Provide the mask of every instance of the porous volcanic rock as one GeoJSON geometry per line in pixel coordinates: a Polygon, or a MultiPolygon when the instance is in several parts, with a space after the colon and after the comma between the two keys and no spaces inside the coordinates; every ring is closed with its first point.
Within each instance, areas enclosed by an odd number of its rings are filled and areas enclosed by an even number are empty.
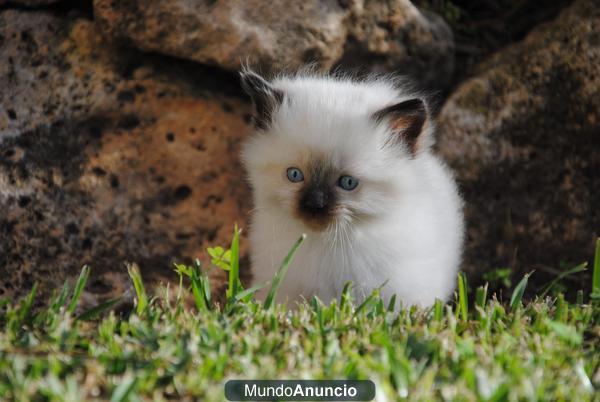
{"type": "Polygon", "coordinates": [[[325,71],[336,64],[343,68],[358,67],[362,70],[411,74],[424,86],[441,88],[448,84],[453,71],[454,47],[452,32],[442,19],[434,15],[421,13],[409,0],[370,2],[363,0],[311,0],[307,1],[263,0],[185,1],[133,0],[125,2],[110,0],[94,0],[94,15],[105,33],[110,37],[143,50],[166,54],[236,71],[246,61],[272,71],[284,69],[294,70],[311,62],[325,71]]]}
{"type": "Polygon", "coordinates": [[[63,0],[0,0],[0,6],[11,4],[16,5],[33,8],[43,6],[54,4],[59,2],[63,0]]]}
{"type": "MultiPolygon", "coordinates": [[[[23,294],[37,281],[48,291],[77,274],[84,263],[91,265],[93,277],[89,291],[108,292],[117,273],[123,273],[125,261],[138,262],[145,279],[150,280],[172,275],[172,262],[205,257],[205,246],[229,244],[235,222],[245,228],[249,199],[238,157],[239,143],[249,129],[249,104],[228,88],[237,88],[237,77],[223,76],[197,66],[116,49],[105,43],[92,22],[82,18],[68,19],[40,12],[5,10],[0,13],[0,24],[4,38],[0,47],[0,163],[0,295],[23,294]]],[[[215,287],[224,283],[221,273],[214,271],[215,287]]]]}
{"type": "Polygon", "coordinates": [[[594,241],[600,234],[600,67],[600,3],[596,1],[578,1],[561,13],[555,21],[534,30],[522,42],[503,50],[479,66],[477,74],[458,87],[444,106],[439,117],[440,138],[437,147],[458,174],[465,197],[468,222],[466,265],[478,273],[490,268],[509,266],[521,272],[535,268],[543,272],[551,272],[592,257],[594,241]]]}
{"type": "Polygon", "coordinates": [[[291,2],[282,0],[268,1],[253,0],[247,1],[236,0],[212,1],[207,0],[193,1],[178,0],[166,2],[158,0],[132,1],[123,2],[108,0],[95,0],[94,13],[101,27],[109,36],[123,39],[146,51],[153,51],[210,64],[214,64],[230,70],[237,70],[246,59],[266,65],[295,66],[314,60],[330,66],[341,54],[346,34],[344,23],[345,12],[335,0],[291,2]]]}
{"type": "Polygon", "coordinates": [[[438,89],[447,87],[450,83],[454,69],[454,61],[455,45],[452,31],[442,18],[433,13],[419,10],[409,0],[379,1],[353,0],[347,2],[350,12],[346,23],[349,34],[345,45],[344,54],[338,65],[343,68],[352,68],[379,73],[393,72],[398,74],[409,75],[423,87],[438,89]]]}

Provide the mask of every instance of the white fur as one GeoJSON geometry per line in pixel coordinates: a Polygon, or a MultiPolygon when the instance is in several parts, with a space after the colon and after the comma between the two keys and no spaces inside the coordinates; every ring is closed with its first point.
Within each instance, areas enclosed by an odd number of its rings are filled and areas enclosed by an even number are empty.
{"type": "MultiPolygon", "coordinates": [[[[344,78],[299,75],[277,78],[270,84],[285,94],[284,102],[273,112],[272,123],[269,128],[252,136],[244,145],[243,158],[253,190],[255,207],[250,228],[252,270],[255,284],[264,283],[272,279],[284,257],[301,234],[306,233],[308,238],[297,252],[277,295],[277,302],[292,302],[317,296],[326,302],[338,297],[347,281],[353,281],[355,297],[360,300],[385,283],[380,293],[387,300],[394,294],[406,305],[431,305],[436,298],[447,299],[453,291],[460,260],[463,237],[462,203],[451,173],[442,161],[431,152],[433,124],[429,121],[419,141],[419,151],[413,158],[405,148],[384,145],[391,134],[387,124],[375,124],[371,116],[378,110],[416,96],[398,88],[391,80],[381,79],[360,81],[344,78]],[[336,188],[342,207],[335,224],[323,231],[313,231],[293,214],[297,184],[286,179],[287,167],[302,167],[313,154],[325,155],[341,174],[350,174],[360,180],[359,188],[351,192],[336,188]],[[348,209],[361,212],[352,215],[348,209]]],[[[268,287],[258,293],[259,298],[265,298],[268,287]]]]}

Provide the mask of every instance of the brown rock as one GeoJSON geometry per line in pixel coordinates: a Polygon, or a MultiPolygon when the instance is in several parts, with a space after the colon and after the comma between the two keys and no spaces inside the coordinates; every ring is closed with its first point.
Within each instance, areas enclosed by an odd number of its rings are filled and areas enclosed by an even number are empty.
{"type": "Polygon", "coordinates": [[[107,0],[95,0],[94,5],[94,14],[105,32],[113,37],[124,39],[145,51],[153,51],[223,67],[235,71],[247,59],[254,63],[273,64],[280,66],[297,66],[314,60],[329,67],[341,54],[346,31],[343,25],[345,14],[336,0],[297,2],[279,1],[250,1],[228,0],[218,2],[205,0],[192,2],[178,0],[169,2],[156,0],[119,2],[107,0]]]}
{"type": "Polygon", "coordinates": [[[423,86],[433,88],[443,88],[449,86],[454,69],[454,42],[452,30],[439,16],[429,12],[420,12],[409,0],[379,1],[352,0],[348,2],[350,6],[350,13],[347,23],[349,34],[345,47],[343,58],[339,61],[339,65],[348,68],[367,69],[373,72],[384,73],[393,72],[412,76],[423,86]]]}
{"type": "Polygon", "coordinates": [[[146,51],[158,52],[236,71],[245,60],[271,70],[289,69],[293,70],[312,62],[325,71],[336,64],[344,67],[358,67],[372,71],[393,71],[413,75],[425,86],[443,87],[449,83],[453,68],[454,44],[451,31],[439,17],[419,12],[408,0],[395,0],[382,2],[319,0],[292,2],[281,0],[268,1],[260,0],[247,1],[229,0],[216,2],[207,0],[191,2],[180,0],[166,2],[157,0],[120,2],[109,0],[94,0],[94,15],[107,35],[146,51]]]}
{"type": "Polygon", "coordinates": [[[3,4],[9,3],[31,8],[36,7],[45,6],[56,3],[60,2],[62,0],[6,0],[0,0],[0,6],[5,5],[3,4]]]}
{"type": "Polygon", "coordinates": [[[439,149],[459,175],[466,200],[468,223],[466,264],[474,271],[510,266],[521,272],[537,268],[541,273],[586,260],[593,254],[593,245],[600,232],[600,128],[597,116],[600,109],[600,36],[597,28],[600,24],[599,1],[578,1],[564,12],[552,23],[534,30],[524,41],[500,52],[477,68],[479,73],[461,85],[443,107],[439,119],[440,134],[439,149]]]}
{"type": "MultiPolygon", "coordinates": [[[[0,59],[9,61],[0,65],[0,87],[9,89],[0,93],[0,274],[0,294],[21,294],[39,280],[47,291],[77,274],[83,264],[90,264],[94,276],[88,290],[103,293],[115,282],[114,273],[125,273],[125,261],[138,262],[147,281],[173,276],[172,262],[200,258],[206,262],[205,246],[230,244],[234,221],[245,228],[248,206],[248,193],[237,157],[240,140],[249,129],[246,122],[249,105],[241,98],[211,89],[219,78],[209,70],[145,56],[129,51],[122,53],[103,42],[93,23],[79,18],[71,22],[43,13],[5,11],[0,14],[0,24],[7,39],[0,46],[0,59]]],[[[222,272],[215,271],[215,286],[223,284],[222,272]]],[[[228,88],[227,82],[219,82],[220,87],[228,88]]],[[[243,255],[248,242],[242,241],[243,255]]]]}

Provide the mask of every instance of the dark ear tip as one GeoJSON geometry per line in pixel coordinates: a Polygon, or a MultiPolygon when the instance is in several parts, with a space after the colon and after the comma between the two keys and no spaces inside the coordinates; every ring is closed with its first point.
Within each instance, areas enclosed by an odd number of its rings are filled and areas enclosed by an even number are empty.
{"type": "Polygon", "coordinates": [[[256,92],[263,91],[269,88],[269,83],[265,79],[255,72],[249,69],[245,68],[240,71],[240,82],[244,90],[251,95],[256,92]]]}
{"type": "Polygon", "coordinates": [[[414,98],[409,100],[408,100],[401,103],[402,106],[401,109],[418,114],[427,113],[428,109],[427,105],[425,100],[421,98],[414,98]]]}
{"type": "Polygon", "coordinates": [[[428,115],[428,108],[426,102],[420,98],[413,98],[406,100],[384,108],[373,114],[374,121],[380,122],[387,118],[418,116],[424,119],[426,119],[428,115]]]}
{"type": "Polygon", "coordinates": [[[256,127],[264,129],[270,124],[271,119],[274,109],[282,103],[283,97],[283,92],[273,87],[270,82],[245,66],[240,70],[240,81],[242,89],[249,95],[253,102],[255,107],[255,112],[254,119],[256,127]]]}

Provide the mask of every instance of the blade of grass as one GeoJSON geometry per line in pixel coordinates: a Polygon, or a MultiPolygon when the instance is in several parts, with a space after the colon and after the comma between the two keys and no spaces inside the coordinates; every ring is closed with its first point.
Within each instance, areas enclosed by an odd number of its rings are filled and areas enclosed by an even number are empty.
{"type": "Polygon", "coordinates": [[[464,272],[460,272],[458,275],[458,293],[459,311],[461,319],[465,321],[468,319],[468,298],[467,281],[466,276],[464,272]]]}
{"type": "Polygon", "coordinates": [[[573,274],[581,272],[587,270],[587,262],[584,262],[562,273],[553,280],[547,285],[539,296],[541,299],[561,280],[573,274]]]}
{"type": "Polygon", "coordinates": [[[136,295],[137,302],[136,311],[138,315],[142,314],[146,308],[148,304],[148,299],[138,266],[135,264],[129,264],[127,267],[129,275],[133,282],[136,295]]]}
{"type": "Polygon", "coordinates": [[[202,289],[202,293],[204,296],[207,305],[209,309],[212,307],[212,293],[210,285],[210,280],[207,275],[204,274],[201,268],[201,263],[199,259],[195,259],[194,264],[197,271],[201,280],[202,289]]]}
{"type": "Polygon", "coordinates": [[[241,283],[239,277],[239,232],[237,224],[235,224],[233,237],[230,250],[231,250],[230,260],[229,281],[227,293],[226,292],[227,299],[233,299],[241,287],[241,283]]]}
{"type": "Polygon", "coordinates": [[[240,292],[239,292],[234,296],[233,301],[235,302],[242,301],[246,301],[248,297],[252,296],[255,292],[267,286],[268,283],[262,283],[264,284],[259,284],[251,287],[240,292]]]}
{"type": "Polygon", "coordinates": [[[581,289],[577,291],[576,298],[576,302],[578,305],[582,305],[584,302],[584,293],[581,289]]]}
{"type": "Polygon", "coordinates": [[[479,308],[485,309],[485,306],[487,301],[488,283],[487,283],[483,286],[481,286],[476,289],[475,301],[475,305],[481,307],[479,308]]]}
{"type": "Polygon", "coordinates": [[[137,378],[131,377],[123,380],[115,389],[111,397],[110,402],[121,402],[128,401],[130,395],[136,387],[137,383],[137,378]]]}
{"type": "Polygon", "coordinates": [[[90,266],[84,265],[82,269],[74,289],[74,292],[67,310],[69,314],[73,314],[76,308],[82,292],[89,277],[90,271],[90,266]]]}
{"type": "Polygon", "coordinates": [[[109,310],[115,305],[122,300],[122,297],[115,297],[117,298],[112,298],[89,309],[77,316],[77,320],[81,320],[85,321],[90,320],[98,316],[105,311],[109,310]]]}
{"type": "Polygon", "coordinates": [[[65,282],[62,288],[60,293],[53,299],[50,305],[50,309],[49,310],[55,313],[57,313],[60,309],[60,308],[64,306],[68,297],[70,291],[68,282],[65,282]]]}
{"type": "Polygon", "coordinates": [[[30,312],[34,301],[38,286],[38,283],[36,282],[27,296],[24,300],[18,312],[19,324],[22,324],[28,316],[30,312]]]}
{"type": "Polygon", "coordinates": [[[378,300],[380,300],[381,290],[389,281],[390,280],[385,280],[383,284],[373,290],[371,294],[367,297],[364,300],[358,307],[354,312],[354,316],[357,316],[359,312],[374,303],[378,300]]]}
{"type": "Polygon", "coordinates": [[[437,322],[441,321],[443,317],[443,308],[444,304],[441,300],[436,298],[433,310],[434,312],[433,319],[437,322]]]}
{"type": "Polygon", "coordinates": [[[374,291],[374,292],[364,299],[364,300],[357,308],[354,313],[354,316],[356,316],[364,309],[372,303],[374,299],[378,297],[377,291],[374,291]]]}
{"type": "Polygon", "coordinates": [[[600,237],[596,241],[595,255],[594,262],[593,272],[592,289],[592,293],[596,294],[600,293],[600,237]]]}
{"type": "Polygon", "coordinates": [[[352,287],[352,282],[348,281],[349,282],[346,282],[342,290],[340,298],[340,310],[341,310],[345,307],[351,303],[352,299],[352,293],[351,295],[352,287]]]}
{"type": "Polygon", "coordinates": [[[265,309],[269,309],[272,305],[278,289],[282,281],[286,274],[293,257],[296,252],[306,238],[306,234],[302,234],[298,240],[295,243],[288,254],[287,254],[274,277],[271,283],[271,287],[263,305],[265,309]]]}
{"type": "Polygon", "coordinates": [[[192,269],[191,273],[192,291],[196,306],[199,311],[205,311],[209,309],[211,296],[210,295],[210,286],[206,286],[208,279],[204,275],[199,272],[199,269],[192,269]]]}
{"type": "Polygon", "coordinates": [[[513,291],[510,302],[510,306],[511,310],[515,310],[520,304],[526,288],[527,286],[529,276],[534,272],[532,271],[524,276],[518,284],[513,291]]]}
{"type": "Polygon", "coordinates": [[[393,312],[395,308],[396,300],[396,294],[393,294],[389,301],[387,309],[388,312],[393,312]]]}

